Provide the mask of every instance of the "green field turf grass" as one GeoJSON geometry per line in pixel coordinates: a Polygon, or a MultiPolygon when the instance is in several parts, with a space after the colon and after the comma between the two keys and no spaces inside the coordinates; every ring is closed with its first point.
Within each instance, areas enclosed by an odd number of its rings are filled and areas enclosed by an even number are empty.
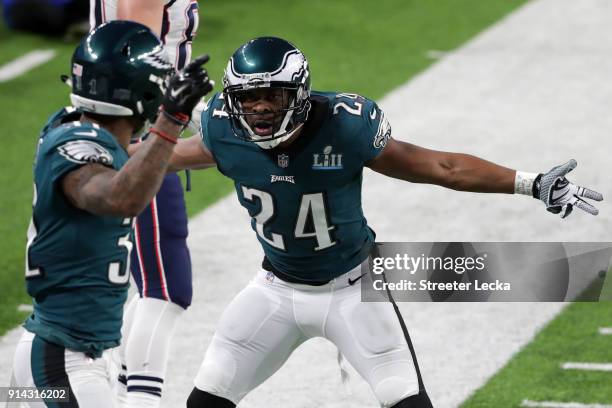
{"type": "Polygon", "coordinates": [[[605,336],[598,334],[598,327],[612,327],[612,301],[597,303],[572,303],[561,314],[538,333],[534,340],[521,351],[499,372],[460,407],[465,408],[520,407],[523,400],[612,404],[612,372],[593,372],[561,369],[560,364],[568,362],[612,363],[612,336],[605,336]]]}
{"type": "MultiPolygon", "coordinates": [[[[201,2],[199,31],[194,46],[194,54],[209,52],[213,58],[207,67],[219,85],[221,73],[232,51],[249,38],[262,35],[277,35],[292,41],[306,53],[311,65],[314,89],[359,93],[374,98],[378,98],[433,63],[426,55],[427,50],[452,50],[526,1],[524,0],[382,0],[375,2],[358,2],[350,0],[320,0],[280,2],[275,0],[233,1],[210,0],[201,2]]],[[[0,133],[3,146],[3,170],[0,176],[2,199],[0,206],[0,283],[0,334],[19,323],[25,315],[16,313],[17,303],[30,303],[24,289],[23,273],[25,238],[32,196],[31,163],[38,132],[48,115],[68,102],[68,89],[58,81],[59,74],[68,73],[70,55],[75,44],[28,35],[10,33],[0,24],[0,65],[34,49],[55,49],[59,54],[52,61],[12,81],[0,84],[0,133]]],[[[232,185],[214,170],[194,172],[193,191],[187,194],[189,215],[193,215],[231,190],[232,185]]]]}

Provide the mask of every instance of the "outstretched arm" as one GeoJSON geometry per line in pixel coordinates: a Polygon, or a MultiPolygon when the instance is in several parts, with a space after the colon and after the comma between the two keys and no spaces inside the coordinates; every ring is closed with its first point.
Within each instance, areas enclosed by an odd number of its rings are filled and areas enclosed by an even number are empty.
{"type": "MultiPolygon", "coordinates": [[[[179,139],[169,160],[169,164],[167,170],[169,172],[175,172],[188,169],[207,169],[216,165],[213,155],[203,144],[199,135],[195,135],[185,139],[179,139]]],[[[128,154],[133,157],[144,145],[143,143],[135,143],[128,146],[128,154]]]]}
{"type": "Polygon", "coordinates": [[[602,201],[603,197],[600,193],[571,183],[564,177],[577,166],[576,160],[571,160],[563,165],[555,167],[549,171],[541,174],[516,171],[470,155],[430,150],[407,143],[389,139],[388,144],[378,156],[367,164],[372,170],[388,176],[413,182],[434,184],[461,191],[493,193],[513,193],[529,195],[544,202],[548,211],[566,217],[572,212],[574,206],[594,215],[598,215],[598,210],[584,199],[602,201]]]}
{"type": "Polygon", "coordinates": [[[514,193],[515,176],[516,171],[470,155],[437,151],[428,149],[393,139],[389,139],[387,146],[376,158],[366,165],[375,171],[388,176],[412,182],[434,184],[460,191],[495,193],[514,193]]]}
{"type": "Polygon", "coordinates": [[[170,163],[168,169],[169,172],[177,171],[187,169],[204,169],[216,166],[214,158],[210,151],[203,145],[201,137],[197,134],[186,139],[179,140],[170,159],[170,163]]]}

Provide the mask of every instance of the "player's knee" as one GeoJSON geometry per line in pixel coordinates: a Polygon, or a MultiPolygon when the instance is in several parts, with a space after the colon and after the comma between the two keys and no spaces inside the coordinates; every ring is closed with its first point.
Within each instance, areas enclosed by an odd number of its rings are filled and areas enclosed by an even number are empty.
{"type": "MultiPolygon", "coordinates": [[[[403,401],[419,394],[419,385],[415,378],[413,379],[400,376],[390,376],[377,383],[373,388],[375,394],[382,406],[391,406],[396,407],[396,403],[403,401]]],[[[422,407],[419,405],[406,405],[406,407],[422,407]]],[[[398,408],[404,408],[404,405],[397,405],[398,408]]]]}
{"type": "Polygon", "coordinates": [[[200,368],[195,378],[194,383],[197,389],[203,389],[208,390],[213,393],[234,400],[237,395],[231,384],[236,384],[235,379],[237,368],[235,358],[230,351],[219,347],[215,337],[213,339],[200,368]]]}
{"type": "Polygon", "coordinates": [[[425,390],[421,390],[418,394],[407,397],[398,402],[391,406],[391,408],[434,408],[425,390]]]}
{"type": "Polygon", "coordinates": [[[226,399],[209,393],[198,389],[199,388],[194,388],[188,398],[187,403],[187,408],[233,408],[237,406],[234,403],[226,399]]]}

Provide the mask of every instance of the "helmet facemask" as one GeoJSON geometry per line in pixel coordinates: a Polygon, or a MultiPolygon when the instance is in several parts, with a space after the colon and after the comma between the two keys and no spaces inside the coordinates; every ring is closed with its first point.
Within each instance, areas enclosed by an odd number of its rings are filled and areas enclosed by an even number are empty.
{"type": "Polygon", "coordinates": [[[289,139],[301,128],[307,117],[310,103],[303,87],[292,84],[267,84],[263,86],[230,86],[223,91],[234,132],[240,138],[254,142],[261,148],[270,149],[289,139]]]}
{"type": "Polygon", "coordinates": [[[233,132],[239,138],[253,142],[263,149],[271,149],[295,135],[303,126],[307,119],[310,106],[310,75],[307,60],[303,53],[287,41],[274,37],[259,37],[248,42],[235,51],[229,61],[224,74],[223,97],[225,101],[225,109],[229,117],[233,132]]]}

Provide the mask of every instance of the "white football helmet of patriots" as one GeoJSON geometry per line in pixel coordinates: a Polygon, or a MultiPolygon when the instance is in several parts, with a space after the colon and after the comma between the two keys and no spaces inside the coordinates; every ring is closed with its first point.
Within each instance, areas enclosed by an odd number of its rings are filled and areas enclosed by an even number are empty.
{"type": "Polygon", "coordinates": [[[307,60],[303,53],[292,44],[282,39],[274,37],[261,37],[249,41],[236,50],[229,60],[223,79],[223,95],[234,134],[241,139],[252,141],[262,148],[267,149],[273,148],[293,135],[302,127],[307,118],[310,107],[310,75],[307,60]],[[251,125],[247,121],[248,116],[259,114],[252,112],[247,112],[243,107],[242,101],[246,94],[255,89],[280,89],[283,93],[283,106],[281,110],[273,113],[278,117],[273,127],[273,131],[268,135],[258,135],[251,125]]]}

